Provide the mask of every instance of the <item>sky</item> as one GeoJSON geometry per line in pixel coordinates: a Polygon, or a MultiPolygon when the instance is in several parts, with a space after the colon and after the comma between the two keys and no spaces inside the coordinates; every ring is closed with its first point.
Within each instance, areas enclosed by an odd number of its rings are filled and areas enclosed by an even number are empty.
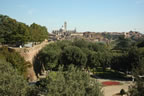
{"type": "Polygon", "coordinates": [[[71,30],[76,28],[78,32],[92,31],[93,32],[105,32],[103,31],[110,32],[127,32],[131,30],[135,30],[144,33],[144,0],[0,0],[0,14],[4,15],[8,15],[8,16],[17,20],[18,21],[26,23],[28,25],[32,24],[34,22],[43,26],[46,26],[49,32],[53,30],[61,28],[65,20],[68,23],[67,28],[71,30]]]}

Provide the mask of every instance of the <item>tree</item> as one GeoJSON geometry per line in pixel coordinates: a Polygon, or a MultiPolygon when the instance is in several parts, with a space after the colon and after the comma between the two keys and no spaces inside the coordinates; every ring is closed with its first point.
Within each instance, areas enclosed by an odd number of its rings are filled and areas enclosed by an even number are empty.
{"type": "Polygon", "coordinates": [[[100,65],[103,69],[104,72],[107,67],[110,67],[112,55],[109,51],[105,51],[103,52],[99,52],[98,54],[100,65]]]}
{"type": "Polygon", "coordinates": [[[22,75],[21,75],[16,71],[18,70],[13,69],[13,68],[10,63],[6,62],[4,59],[0,58],[0,96],[25,96],[27,94],[28,84],[22,75]]]}
{"type": "Polygon", "coordinates": [[[72,45],[72,41],[64,40],[62,41],[57,41],[56,44],[58,48],[59,46],[62,51],[65,47],[70,46],[72,45]]]}
{"type": "Polygon", "coordinates": [[[38,25],[38,24],[37,24],[34,23],[30,25],[30,30],[31,34],[30,32],[31,36],[31,41],[34,42],[41,42],[45,40],[46,39],[48,39],[48,33],[46,27],[38,25]]]}
{"type": "Polygon", "coordinates": [[[93,51],[98,52],[98,51],[102,52],[106,50],[107,50],[106,45],[102,43],[89,43],[88,48],[93,51]]]}
{"type": "Polygon", "coordinates": [[[125,38],[122,36],[123,37],[119,37],[118,41],[117,39],[117,44],[114,49],[123,50],[123,51],[127,50],[131,47],[133,43],[131,39],[127,38],[125,38]]]}
{"type": "Polygon", "coordinates": [[[87,48],[88,47],[88,43],[90,43],[85,40],[81,39],[78,39],[74,40],[75,41],[71,44],[74,46],[76,46],[80,48],[87,48]]]}
{"type": "Polygon", "coordinates": [[[130,96],[143,96],[144,92],[144,78],[140,76],[144,76],[144,56],[140,61],[138,67],[137,65],[137,69],[136,67],[133,72],[133,76],[135,77],[135,84],[130,87],[129,90],[130,96]]]}
{"type": "Polygon", "coordinates": [[[101,90],[100,85],[94,80],[90,79],[90,76],[84,72],[77,69],[71,66],[70,66],[68,71],[64,71],[60,70],[56,72],[50,72],[48,76],[44,79],[37,83],[37,85],[39,89],[41,94],[49,96],[72,96],[70,95],[77,96],[103,96],[103,94],[101,90]]]}
{"type": "Polygon", "coordinates": [[[138,47],[144,47],[144,41],[142,41],[138,43],[137,46],[138,47]]]}
{"type": "Polygon", "coordinates": [[[117,56],[113,56],[111,67],[113,69],[118,71],[125,72],[125,73],[128,72],[132,72],[132,69],[138,66],[139,63],[141,58],[142,58],[142,54],[140,52],[136,47],[133,47],[129,49],[128,52],[122,53],[121,55],[117,56]]]}
{"type": "Polygon", "coordinates": [[[116,70],[114,71],[119,71],[127,73],[125,72],[127,72],[129,67],[128,60],[128,54],[126,53],[118,53],[114,55],[113,56],[111,62],[111,69],[116,70]]]}
{"type": "MultiPolygon", "coordinates": [[[[92,69],[95,69],[100,66],[99,57],[97,52],[93,51],[90,51],[90,49],[87,53],[87,60],[86,65],[87,69],[88,67],[92,69]]],[[[86,50],[85,49],[85,51],[86,51],[86,50]]]]}
{"type": "Polygon", "coordinates": [[[59,46],[57,46],[57,43],[52,43],[54,44],[50,44],[43,48],[35,57],[33,65],[34,65],[34,69],[37,75],[40,74],[41,74],[46,70],[51,70],[56,69],[59,65],[59,60],[61,52],[61,50],[59,46]]]}
{"type": "Polygon", "coordinates": [[[23,23],[16,21],[16,20],[9,17],[8,16],[0,15],[0,43],[5,44],[10,44],[18,46],[20,45],[24,45],[26,43],[31,41],[36,42],[41,42],[48,38],[48,34],[47,29],[45,26],[43,26],[33,23],[30,27],[27,25],[23,23]]]}
{"type": "Polygon", "coordinates": [[[15,33],[18,27],[18,24],[15,19],[10,18],[7,16],[5,16],[1,15],[0,18],[1,19],[0,22],[1,22],[0,25],[0,36],[2,39],[2,43],[6,43],[11,44],[14,42],[12,37],[11,37],[13,32],[14,33],[15,33]]]}
{"type": "Polygon", "coordinates": [[[19,22],[18,23],[15,19],[9,18],[11,17],[1,15],[0,18],[0,38],[1,36],[0,42],[7,44],[23,45],[24,44],[28,42],[30,38],[30,33],[29,35],[30,31],[29,33],[29,28],[26,24],[19,22]]]}
{"type": "Polygon", "coordinates": [[[128,56],[126,62],[127,60],[127,71],[132,71],[132,69],[138,66],[140,61],[142,57],[142,55],[139,50],[135,47],[131,48],[128,52],[128,56]]]}
{"type": "Polygon", "coordinates": [[[71,64],[75,64],[73,65],[80,67],[84,67],[86,63],[87,59],[85,54],[82,52],[80,48],[73,46],[68,46],[67,48],[66,46],[61,54],[61,59],[60,60],[62,65],[63,63],[65,67],[66,67],[71,64]]]}
{"type": "Polygon", "coordinates": [[[14,69],[15,69],[20,73],[18,74],[23,74],[21,75],[26,76],[26,71],[28,67],[31,67],[29,62],[26,62],[23,57],[20,56],[20,54],[11,49],[11,50],[6,47],[2,47],[1,49],[0,47],[0,54],[4,57],[6,61],[10,63],[14,69]]]}

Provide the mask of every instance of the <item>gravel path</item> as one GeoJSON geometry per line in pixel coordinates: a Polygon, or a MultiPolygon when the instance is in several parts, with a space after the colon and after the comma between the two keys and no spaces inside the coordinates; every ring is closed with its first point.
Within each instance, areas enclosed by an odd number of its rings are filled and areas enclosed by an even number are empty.
{"type": "MultiPolygon", "coordinates": [[[[121,83],[121,85],[120,85],[106,86],[102,88],[103,92],[104,92],[104,96],[114,96],[114,94],[119,93],[121,89],[125,89],[123,90],[128,91],[128,86],[129,86],[133,83],[130,81],[121,81],[115,80],[116,81],[121,83]]],[[[100,82],[109,81],[113,81],[113,80],[105,79],[98,79],[97,78],[98,82],[102,83],[100,82]]]]}

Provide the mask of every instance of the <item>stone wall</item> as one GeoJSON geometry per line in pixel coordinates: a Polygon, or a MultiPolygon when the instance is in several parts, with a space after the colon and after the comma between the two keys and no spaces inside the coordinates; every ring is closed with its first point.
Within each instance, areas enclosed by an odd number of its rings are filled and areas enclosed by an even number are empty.
{"type": "Polygon", "coordinates": [[[32,67],[31,67],[27,69],[27,74],[29,75],[27,75],[30,79],[30,81],[36,81],[37,79],[37,78],[34,71],[33,64],[33,60],[36,55],[37,55],[40,50],[48,44],[50,43],[46,41],[45,41],[40,44],[34,46],[30,48],[11,48],[13,49],[18,52],[19,52],[22,57],[24,57],[25,60],[31,63],[32,67]]]}

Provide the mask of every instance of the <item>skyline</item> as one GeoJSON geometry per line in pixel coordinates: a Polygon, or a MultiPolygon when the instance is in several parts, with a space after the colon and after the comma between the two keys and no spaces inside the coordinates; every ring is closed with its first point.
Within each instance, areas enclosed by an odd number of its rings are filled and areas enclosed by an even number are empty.
{"type": "Polygon", "coordinates": [[[103,31],[110,32],[127,32],[131,30],[135,30],[144,33],[144,10],[143,12],[144,6],[144,0],[68,0],[42,0],[44,1],[36,0],[38,1],[32,0],[3,0],[5,1],[0,0],[1,1],[0,6],[0,14],[7,15],[15,19],[20,22],[23,22],[29,25],[33,23],[34,22],[43,26],[47,27],[49,32],[53,31],[51,30],[59,29],[63,24],[65,20],[68,24],[68,29],[73,29],[76,27],[78,32],[92,31],[97,32],[105,32],[103,31]]]}

